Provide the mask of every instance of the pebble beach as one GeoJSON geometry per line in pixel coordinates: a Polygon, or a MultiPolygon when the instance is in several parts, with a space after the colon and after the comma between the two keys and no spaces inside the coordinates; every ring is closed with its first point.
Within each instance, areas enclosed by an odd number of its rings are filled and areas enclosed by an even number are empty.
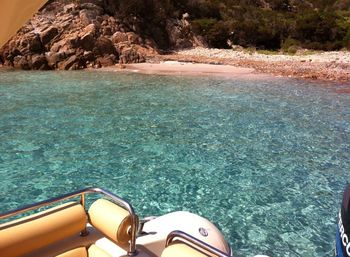
{"type": "Polygon", "coordinates": [[[250,68],[259,73],[266,73],[276,76],[280,76],[304,78],[316,80],[320,80],[346,82],[350,82],[350,51],[318,52],[302,52],[294,55],[280,54],[267,54],[256,52],[250,52],[243,50],[236,51],[231,49],[211,49],[199,47],[191,49],[177,51],[170,54],[163,55],[159,55],[149,58],[147,62],[155,63],[159,62],[172,61],[196,63],[229,65],[244,68],[250,68]]]}

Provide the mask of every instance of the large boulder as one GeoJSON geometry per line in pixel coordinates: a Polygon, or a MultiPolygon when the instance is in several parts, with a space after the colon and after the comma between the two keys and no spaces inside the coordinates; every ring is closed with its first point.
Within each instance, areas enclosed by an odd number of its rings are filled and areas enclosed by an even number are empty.
{"type": "Polygon", "coordinates": [[[15,57],[21,55],[22,55],[21,51],[16,48],[14,49],[10,52],[11,56],[15,57]]]}
{"type": "Polygon", "coordinates": [[[48,62],[45,56],[46,55],[36,55],[32,57],[32,62],[31,60],[32,65],[32,69],[37,70],[47,70],[49,69],[48,62]]]}
{"type": "Polygon", "coordinates": [[[52,69],[56,69],[57,68],[57,64],[62,61],[66,58],[66,54],[63,52],[56,53],[54,52],[49,52],[46,57],[46,58],[48,62],[48,66],[52,68],[52,69]]]}
{"type": "Polygon", "coordinates": [[[145,57],[138,52],[137,52],[135,48],[131,47],[126,47],[124,48],[123,48],[119,58],[119,63],[123,64],[134,63],[138,63],[145,62],[145,57]]]}
{"type": "Polygon", "coordinates": [[[86,34],[82,36],[79,40],[79,45],[84,49],[89,51],[92,50],[95,44],[95,39],[93,35],[91,34],[86,34]]]}
{"type": "Polygon", "coordinates": [[[42,53],[44,50],[44,48],[40,38],[39,34],[33,32],[29,32],[20,37],[16,38],[12,41],[9,42],[9,48],[12,49],[17,48],[23,55],[28,54],[31,52],[34,53],[42,53]]]}
{"type": "Polygon", "coordinates": [[[37,33],[34,37],[30,38],[29,43],[29,50],[32,52],[36,53],[40,53],[44,51],[44,48],[41,42],[40,38],[38,34],[37,33]]]}
{"type": "Polygon", "coordinates": [[[191,41],[192,36],[191,33],[190,26],[187,22],[183,22],[179,20],[175,19],[168,19],[166,22],[166,28],[169,38],[169,42],[172,48],[188,48],[193,46],[193,44],[191,41]]]}
{"type": "Polygon", "coordinates": [[[102,29],[102,35],[105,36],[111,36],[113,33],[112,27],[108,25],[106,27],[105,25],[102,29]]]}
{"type": "Polygon", "coordinates": [[[103,14],[103,10],[102,8],[91,3],[87,3],[85,4],[81,4],[80,7],[82,9],[79,13],[79,17],[80,21],[79,21],[82,25],[86,26],[90,24],[99,16],[103,14]]]}
{"type": "Polygon", "coordinates": [[[98,57],[96,60],[97,67],[106,67],[111,66],[117,63],[118,60],[117,57],[113,54],[109,55],[106,55],[102,57],[98,57]]]}
{"type": "Polygon", "coordinates": [[[87,67],[89,66],[91,67],[95,61],[95,57],[92,51],[84,51],[81,60],[83,65],[87,67]]]}
{"type": "Polygon", "coordinates": [[[76,10],[77,9],[77,5],[73,3],[69,4],[68,4],[63,7],[63,12],[66,13],[70,13],[76,10]]]}
{"type": "Polygon", "coordinates": [[[66,13],[68,14],[60,14],[60,15],[56,17],[55,22],[56,26],[60,28],[63,31],[73,25],[72,21],[74,18],[74,16],[70,13],[66,13]]]}
{"type": "Polygon", "coordinates": [[[91,51],[93,48],[95,44],[96,27],[94,24],[90,24],[79,34],[79,38],[78,43],[80,47],[88,51],[91,51]]]}
{"type": "Polygon", "coordinates": [[[132,44],[142,44],[142,39],[137,35],[133,32],[128,32],[126,33],[128,40],[128,42],[132,44]]]}
{"type": "Polygon", "coordinates": [[[13,67],[17,69],[28,70],[32,69],[31,68],[31,64],[26,57],[27,56],[16,56],[15,58],[14,56],[13,63],[13,67]]]}
{"type": "Polygon", "coordinates": [[[45,45],[52,41],[59,33],[59,31],[57,27],[51,26],[45,30],[44,31],[40,33],[40,38],[43,45],[45,45]]]}
{"type": "Polygon", "coordinates": [[[197,37],[192,31],[191,25],[188,20],[189,16],[186,12],[183,16],[183,19],[179,20],[180,19],[167,19],[166,22],[166,31],[168,35],[168,39],[169,41],[170,47],[177,49],[190,48],[190,47],[199,46],[205,46],[205,44],[203,40],[203,38],[197,37]]]}
{"type": "Polygon", "coordinates": [[[58,69],[61,70],[68,70],[72,69],[73,65],[77,64],[79,62],[79,58],[75,55],[72,55],[72,56],[63,61],[59,63],[58,64],[58,69]]]}
{"type": "Polygon", "coordinates": [[[77,33],[73,33],[71,34],[65,35],[65,37],[61,40],[53,44],[50,49],[50,52],[56,52],[69,51],[69,50],[77,48],[80,45],[78,35],[77,33]]]}
{"type": "Polygon", "coordinates": [[[125,33],[118,31],[114,33],[112,37],[112,39],[113,43],[118,44],[116,43],[128,42],[128,35],[125,33]]]}
{"type": "Polygon", "coordinates": [[[94,18],[90,13],[89,11],[84,9],[79,12],[79,18],[82,25],[86,26],[92,23],[92,19],[94,18]]]}
{"type": "Polygon", "coordinates": [[[117,55],[116,49],[115,48],[111,40],[106,37],[100,37],[96,42],[93,51],[95,55],[100,56],[108,55],[112,54],[117,55]]]}
{"type": "Polygon", "coordinates": [[[97,6],[102,7],[104,6],[104,0],[79,0],[79,2],[80,4],[91,3],[97,6]]]}
{"type": "Polygon", "coordinates": [[[62,51],[69,49],[70,47],[70,45],[69,45],[67,40],[65,39],[63,39],[53,44],[50,49],[50,52],[58,52],[64,50],[62,51]],[[64,48],[66,49],[63,49],[64,48]]]}
{"type": "Polygon", "coordinates": [[[104,4],[104,1],[106,0],[79,0],[79,2],[81,5],[84,4],[93,4],[99,7],[103,8],[104,4]]]}
{"type": "Polygon", "coordinates": [[[105,12],[104,11],[102,7],[90,2],[86,2],[88,3],[81,3],[80,6],[81,9],[85,9],[94,12],[89,14],[92,14],[94,16],[101,15],[105,12]]]}

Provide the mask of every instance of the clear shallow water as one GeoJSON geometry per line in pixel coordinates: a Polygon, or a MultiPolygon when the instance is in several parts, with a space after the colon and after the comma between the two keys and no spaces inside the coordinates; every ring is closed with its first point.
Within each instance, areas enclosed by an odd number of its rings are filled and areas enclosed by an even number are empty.
{"type": "Polygon", "coordinates": [[[222,78],[153,76],[94,72],[60,72],[54,73],[0,72],[0,212],[66,192],[89,186],[103,187],[131,201],[139,216],[158,215],[177,210],[187,210],[202,215],[215,222],[222,230],[234,250],[235,256],[251,256],[258,253],[273,256],[332,256],[336,218],[343,188],[350,178],[350,95],[337,92],[339,85],[318,85],[303,81],[282,79],[264,80],[227,80],[222,78]]]}

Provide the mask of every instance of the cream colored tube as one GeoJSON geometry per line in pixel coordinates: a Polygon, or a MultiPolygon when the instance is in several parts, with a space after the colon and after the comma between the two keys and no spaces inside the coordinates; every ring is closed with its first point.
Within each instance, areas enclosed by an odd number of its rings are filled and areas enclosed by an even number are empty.
{"type": "Polygon", "coordinates": [[[0,48],[22,27],[24,23],[32,17],[44,4],[48,0],[0,0],[0,48]]]}

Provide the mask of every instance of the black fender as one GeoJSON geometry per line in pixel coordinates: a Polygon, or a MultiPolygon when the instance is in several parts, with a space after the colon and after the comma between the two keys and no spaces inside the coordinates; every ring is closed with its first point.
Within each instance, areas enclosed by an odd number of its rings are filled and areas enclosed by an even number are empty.
{"type": "Polygon", "coordinates": [[[339,217],[336,234],[336,243],[335,248],[336,257],[350,257],[350,184],[348,184],[344,192],[341,207],[339,213],[339,217]]]}

